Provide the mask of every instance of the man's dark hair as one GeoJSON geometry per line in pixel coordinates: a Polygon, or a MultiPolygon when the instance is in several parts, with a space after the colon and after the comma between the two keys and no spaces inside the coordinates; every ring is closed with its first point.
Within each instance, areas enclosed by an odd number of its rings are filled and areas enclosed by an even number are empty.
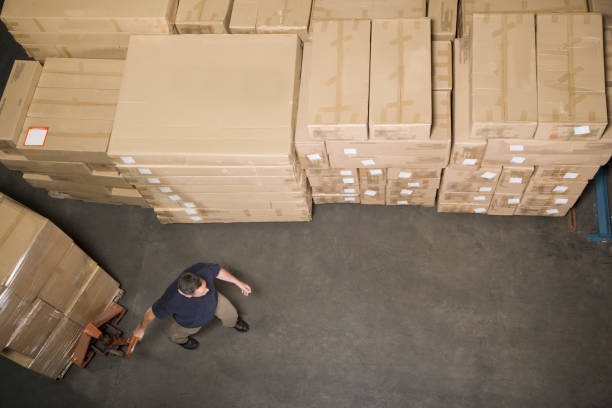
{"type": "Polygon", "coordinates": [[[178,283],[178,287],[181,292],[187,295],[192,295],[202,284],[201,280],[199,276],[193,273],[188,272],[180,276],[178,283]]]}

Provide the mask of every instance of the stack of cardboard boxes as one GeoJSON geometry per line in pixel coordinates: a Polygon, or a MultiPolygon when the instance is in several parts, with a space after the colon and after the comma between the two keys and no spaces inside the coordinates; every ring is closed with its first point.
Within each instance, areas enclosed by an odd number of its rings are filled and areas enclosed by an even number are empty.
{"type": "Polygon", "coordinates": [[[301,163],[307,170],[315,203],[353,203],[399,205],[434,205],[441,171],[447,164],[450,151],[451,129],[452,50],[450,41],[431,41],[431,23],[429,18],[412,19],[336,21],[316,22],[312,24],[312,43],[305,44],[301,94],[296,133],[296,147],[301,163]],[[410,61],[424,61],[416,65],[410,61]]]}
{"type": "Polygon", "coordinates": [[[5,0],[0,17],[15,39],[23,46],[30,56],[40,61],[50,57],[125,59],[130,35],[137,34],[169,34],[173,32],[173,24],[177,6],[177,0],[106,0],[102,2],[98,0],[5,0]]]}
{"type": "Polygon", "coordinates": [[[233,8],[230,25],[230,32],[234,34],[252,34],[256,33],[265,34],[294,33],[298,35],[302,41],[306,41],[308,37],[308,32],[312,2],[312,0],[234,0],[233,8]]]}
{"type": "Polygon", "coordinates": [[[604,68],[602,19],[600,14],[575,13],[535,14],[525,13],[472,14],[470,36],[455,41],[454,139],[450,165],[444,172],[438,207],[439,211],[487,213],[493,215],[528,215],[563,216],[572,207],[599,166],[607,163],[612,153],[612,132],[604,132],[608,122],[604,68]]]}
{"type": "Polygon", "coordinates": [[[196,223],[215,222],[310,221],[312,201],[305,174],[295,157],[293,141],[302,52],[298,37],[283,35],[245,36],[134,36],[131,41],[108,154],[115,160],[123,177],[138,189],[163,223],[178,222],[196,223]]]}
{"type": "Polygon", "coordinates": [[[4,108],[0,113],[0,125],[2,129],[3,146],[0,160],[7,168],[24,171],[24,179],[34,186],[46,189],[61,196],[106,203],[146,205],[139,193],[123,179],[106,153],[118,98],[124,62],[119,60],[100,60],[49,58],[43,69],[36,61],[15,61],[2,101],[4,108]]]}
{"type": "Polygon", "coordinates": [[[74,347],[85,326],[92,321],[115,299],[119,292],[119,284],[113,279],[90,258],[67,236],[48,220],[0,194],[0,235],[4,238],[0,246],[0,344],[1,354],[23,366],[48,377],[58,378],[70,363],[74,347]]]}

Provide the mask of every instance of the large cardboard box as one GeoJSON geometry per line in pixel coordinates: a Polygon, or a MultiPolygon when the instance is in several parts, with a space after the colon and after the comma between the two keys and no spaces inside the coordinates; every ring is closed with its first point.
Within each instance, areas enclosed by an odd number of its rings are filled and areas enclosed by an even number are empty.
{"type": "Polygon", "coordinates": [[[453,86],[453,57],[452,42],[448,41],[432,41],[432,90],[436,91],[443,90],[452,90],[453,86]]]}
{"type": "Polygon", "coordinates": [[[472,93],[472,138],[533,138],[538,123],[537,108],[536,54],[535,33],[535,20],[533,14],[475,14],[473,22],[472,51],[472,75],[471,79],[472,93]]]}
{"type": "MultiPolygon", "coordinates": [[[[118,167],[121,174],[134,177],[147,176],[164,176],[162,177],[171,176],[224,176],[245,177],[249,176],[256,177],[266,177],[270,176],[277,177],[285,177],[294,176],[300,169],[296,166],[246,166],[184,166],[146,165],[147,166],[129,165],[120,165],[118,167]]],[[[0,161],[2,157],[0,154],[0,161]]]]}
{"type": "Polygon", "coordinates": [[[21,0],[5,0],[0,17],[10,31],[23,32],[89,32],[104,33],[129,32],[133,34],[144,33],[171,33],[171,23],[174,19],[178,0],[105,0],[103,3],[97,0],[31,0],[25,2],[21,0]]]}
{"type": "Polygon", "coordinates": [[[76,344],[83,331],[83,327],[65,317],[64,317],[55,328],[38,354],[31,363],[29,367],[32,370],[51,378],[58,378],[70,362],[73,355],[76,344]]]}
{"type": "Polygon", "coordinates": [[[452,140],[452,123],[451,100],[451,91],[432,91],[433,109],[433,122],[431,130],[431,140],[452,140]]]}
{"type": "Polygon", "coordinates": [[[527,166],[523,167],[519,166],[504,166],[496,188],[495,193],[506,194],[522,194],[526,187],[534,170],[534,166],[527,166]]]}
{"type": "Polygon", "coordinates": [[[222,34],[228,32],[228,27],[232,9],[232,0],[180,0],[178,6],[174,23],[179,34],[222,34]]]}
{"type": "Polygon", "coordinates": [[[488,213],[490,215],[506,215],[510,216],[515,214],[516,209],[521,202],[522,194],[516,194],[498,193],[496,192],[493,197],[489,206],[488,213]]]}
{"type": "Polygon", "coordinates": [[[37,62],[33,61],[14,61],[10,74],[0,101],[0,149],[14,150],[18,143],[25,119],[37,85],[42,69],[41,65],[37,62]]]}
{"type": "Polygon", "coordinates": [[[86,326],[90,322],[94,320],[112,302],[116,295],[120,285],[102,269],[98,266],[89,280],[86,286],[66,316],[72,320],[82,326],[86,326]]]}
{"type": "Polygon", "coordinates": [[[417,18],[426,16],[426,4],[425,0],[352,0],[348,1],[344,0],[313,0],[311,21],[370,19],[417,18]]]}
{"type": "Polygon", "coordinates": [[[368,136],[368,108],[370,61],[370,21],[331,21],[314,23],[312,37],[312,65],[308,111],[308,127],[311,137],[318,139],[353,139],[366,140],[368,136]]]}
{"type": "Polygon", "coordinates": [[[7,346],[9,348],[31,358],[36,357],[48,339],[52,332],[59,323],[63,314],[40,299],[36,299],[33,303],[32,308],[22,321],[16,330],[7,346]]]}
{"type": "Polygon", "coordinates": [[[268,34],[293,33],[298,34],[303,41],[307,41],[312,1],[313,0],[235,0],[233,5],[232,18],[230,24],[230,31],[233,33],[255,33],[268,34]]]}
{"type": "Polygon", "coordinates": [[[454,168],[477,169],[481,166],[487,144],[486,139],[478,140],[470,139],[471,133],[471,87],[470,83],[471,77],[470,70],[471,52],[470,41],[466,39],[457,39],[454,43],[454,68],[453,111],[453,136],[452,149],[449,166],[454,168]]]}
{"type": "Polygon", "coordinates": [[[361,186],[361,191],[360,198],[361,204],[380,205],[386,205],[386,186],[383,182],[383,184],[366,184],[361,186]]]}
{"type": "Polygon", "coordinates": [[[215,165],[231,164],[268,165],[293,164],[293,137],[301,60],[301,51],[298,38],[290,35],[244,36],[182,35],[178,36],[133,36],[125,68],[119,101],[108,152],[118,163],[128,164],[215,165]],[[210,55],[215,55],[215,64],[211,63],[210,55]]]}
{"type": "Polygon", "coordinates": [[[606,92],[603,50],[602,18],[600,14],[571,13],[566,14],[537,14],[538,32],[537,40],[538,72],[538,127],[535,138],[545,140],[597,140],[601,137],[607,125],[606,92]]]}
{"type": "Polygon", "coordinates": [[[491,201],[493,197],[493,193],[485,193],[475,192],[471,193],[467,192],[440,192],[438,199],[439,204],[446,204],[453,203],[462,204],[466,203],[473,204],[477,204],[488,208],[491,201]]]}
{"type": "Polygon", "coordinates": [[[452,40],[455,38],[456,34],[458,7],[458,0],[429,0],[427,15],[432,19],[432,33],[433,39],[442,41],[447,40],[452,40]]]}
{"type": "Polygon", "coordinates": [[[372,21],[372,30],[369,119],[370,139],[429,139],[432,122],[431,20],[427,18],[419,19],[377,20],[372,21]]]}

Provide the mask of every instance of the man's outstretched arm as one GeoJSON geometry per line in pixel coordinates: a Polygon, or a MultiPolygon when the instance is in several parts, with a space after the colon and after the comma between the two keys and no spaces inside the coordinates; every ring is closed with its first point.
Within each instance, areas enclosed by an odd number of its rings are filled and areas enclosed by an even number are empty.
{"type": "Polygon", "coordinates": [[[239,280],[223,267],[220,267],[220,270],[217,276],[217,280],[218,279],[232,283],[239,287],[243,295],[247,296],[251,293],[251,289],[249,285],[239,280]]]}
{"type": "Polygon", "coordinates": [[[143,337],[148,326],[156,317],[153,312],[151,307],[149,307],[145,313],[143,319],[139,325],[134,329],[133,336],[137,337],[141,341],[143,337]]]}

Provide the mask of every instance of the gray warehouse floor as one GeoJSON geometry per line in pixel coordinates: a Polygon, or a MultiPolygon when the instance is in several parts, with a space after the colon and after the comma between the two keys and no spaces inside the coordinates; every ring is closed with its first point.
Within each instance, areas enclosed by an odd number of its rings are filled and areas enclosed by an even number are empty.
{"type": "MultiPolygon", "coordinates": [[[[245,334],[222,328],[218,320],[196,336],[202,344],[197,351],[186,351],[166,340],[169,321],[155,321],[130,360],[95,357],[87,369],[72,367],[63,381],[51,381],[0,358],[0,405],[7,407],[142,407],[466,407],[607,407],[612,405],[612,246],[586,243],[586,235],[596,231],[594,192],[592,184],[578,204],[578,232],[569,233],[567,218],[501,217],[437,213],[431,208],[345,205],[317,205],[312,223],[293,224],[159,225],[151,210],[53,199],[26,184],[17,172],[10,172],[0,165],[0,191],[50,218],[120,282],[126,293],[121,303],[130,310],[121,326],[131,331],[145,311],[182,269],[198,261],[219,262],[253,287],[253,294],[245,299],[234,286],[218,285],[239,308],[253,329],[245,334]]],[[[0,34],[0,85],[6,80],[13,58],[21,55],[4,32],[0,34]]]]}

